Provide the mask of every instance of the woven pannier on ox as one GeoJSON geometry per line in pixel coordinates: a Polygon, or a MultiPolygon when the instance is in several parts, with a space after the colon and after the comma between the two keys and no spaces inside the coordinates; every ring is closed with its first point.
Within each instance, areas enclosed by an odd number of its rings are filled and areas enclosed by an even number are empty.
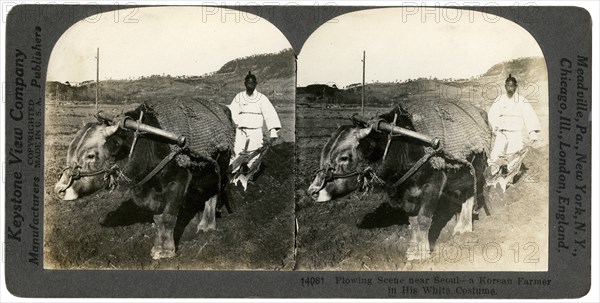
{"type": "Polygon", "coordinates": [[[206,159],[213,159],[219,152],[233,150],[235,132],[229,109],[224,105],[199,98],[187,99],[174,98],[170,100],[159,102],[146,103],[147,109],[155,115],[162,129],[181,135],[186,136],[186,143],[183,148],[173,144],[170,150],[179,152],[175,159],[178,165],[182,167],[201,167],[207,164],[206,159]]]}
{"type": "Polygon", "coordinates": [[[437,169],[458,168],[467,161],[467,157],[474,153],[484,152],[489,155],[491,139],[491,132],[487,120],[487,115],[485,111],[471,104],[457,101],[441,100],[432,101],[426,100],[417,100],[410,102],[404,102],[401,106],[408,114],[416,131],[440,139],[441,155],[436,155],[430,160],[433,167],[437,169]]]}

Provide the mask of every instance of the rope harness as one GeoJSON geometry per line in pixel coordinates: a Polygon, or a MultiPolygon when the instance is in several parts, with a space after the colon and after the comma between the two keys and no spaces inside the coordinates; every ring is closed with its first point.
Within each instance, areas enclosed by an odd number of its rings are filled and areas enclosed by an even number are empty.
{"type": "MultiPolygon", "coordinates": [[[[73,165],[68,166],[61,171],[61,175],[67,173],[68,179],[66,188],[70,188],[76,180],[86,177],[92,177],[104,174],[104,179],[108,181],[108,187],[115,188],[118,180],[122,180],[131,185],[133,181],[124,174],[121,168],[115,163],[109,163],[110,167],[88,172],[82,172],[82,166],[75,162],[73,165]]],[[[126,117],[119,121],[114,121],[99,114],[95,117],[100,121],[118,124],[120,128],[129,131],[134,131],[134,136],[127,160],[131,160],[138,138],[147,134],[147,132],[141,130],[142,127],[146,129],[152,129],[152,127],[142,124],[144,111],[140,111],[139,119],[133,125],[130,120],[130,117],[126,117]],[[126,126],[127,122],[131,126],[126,126]]],[[[143,178],[133,186],[135,187],[144,185],[155,176],[170,162],[179,154],[185,150],[185,146],[187,142],[184,137],[180,136],[174,142],[183,149],[173,150],[166,156],[143,178]]],[[[218,180],[217,184],[221,184],[221,173],[218,163],[214,159],[206,157],[198,156],[203,160],[207,161],[213,165],[217,174],[218,180]]]]}
{"type": "MultiPolygon", "coordinates": [[[[366,120],[362,116],[355,115],[351,118],[355,125],[359,122],[365,123],[375,131],[379,132],[388,131],[387,142],[381,162],[385,160],[393,137],[407,136],[419,139],[427,143],[432,147],[426,147],[426,152],[400,179],[390,186],[390,188],[399,186],[412,176],[433,156],[443,150],[438,138],[431,138],[404,128],[395,126],[398,118],[398,113],[395,113],[391,127],[381,127],[385,121],[384,119],[366,120]]],[[[315,177],[320,174],[324,174],[323,179],[323,183],[319,190],[323,189],[327,183],[331,182],[337,179],[349,178],[354,176],[358,176],[358,181],[364,180],[367,174],[371,175],[372,179],[382,184],[384,183],[373,170],[372,166],[367,166],[361,170],[360,166],[356,171],[344,174],[335,173],[335,169],[331,163],[325,163],[324,167],[315,172],[315,177]]]]}
{"type": "MultiPolygon", "coordinates": [[[[76,163],[75,165],[66,167],[61,171],[61,175],[70,170],[67,174],[69,179],[66,188],[71,187],[74,181],[78,180],[85,177],[91,177],[104,174],[104,179],[109,182],[109,187],[115,188],[118,180],[122,180],[131,185],[132,180],[124,174],[120,167],[116,164],[111,164],[109,168],[100,169],[95,171],[87,172],[83,172],[80,170],[84,167],[76,163]]],[[[179,152],[171,152],[149,173],[141,180],[132,186],[138,187],[145,184],[164,168],[179,152]]]]}
{"type": "Polygon", "coordinates": [[[90,177],[99,175],[104,174],[104,179],[109,181],[109,185],[112,186],[116,183],[110,178],[117,174],[117,178],[121,178],[130,181],[121,171],[119,167],[115,164],[111,164],[110,168],[107,168],[89,172],[81,172],[82,167],[78,164],[74,164],[73,166],[69,166],[65,168],[61,171],[61,177],[65,172],[70,171],[67,173],[69,179],[67,185],[65,189],[71,187],[74,181],[78,180],[85,177],[90,177]]]}
{"type": "Polygon", "coordinates": [[[338,174],[334,173],[335,169],[331,164],[327,163],[324,167],[320,169],[315,172],[315,176],[321,173],[324,173],[324,181],[329,182],[330,182],[336,179],[343,179],[362,174],[364,171],[357,171],[345,174],[338,174]]]}
{"type": "Polygon", "coordinates": [[[425,154],[405,173],[400,179],[390,186],[391,188],[399,186],[402,184],[415,173],[420,169],[422,165],[426,163],[430,158],[440,151],[440,149],[427,148],[427,150],[425,154]]]}
{"type": "MultiPolygon", "coordinates": [[[[344,174],[335,173],[335,168],[330,163],[326,163],[323,168],[320,169],[315,172],[315,177],[320,174],[324,174],[323,179],[323,183],[319,190],[323,189],[327,184],[337,179],[343,179],[357,176],[359,181],[364,179],[366,175],[372,175],[372,179],[376,180],[380,183],[383,183],[377,173],[374,172],[372,166],[367,166],[363,169],[359,168],[356,171],[344,174]]],[[[417,172],[429,159],[440,151],[440,149],[427,148],[426,152],[407,172],[403,174],[401,178],[388,187],[391,188],[397,187],[402,184],[417,172]]]]}
{"type": "MultiPolygon", "coordinates": [[[[384,183],[377,173],[373,173],[373,169],[370,165],[363,169],[358,168],[356,171],[344,174],[335,173],[335,168],[330,163],[326,163],[323,168],[320,169],[315,172],[315,177],[323,173],[324,175],[322,184],[318,191],[322,190],[327,184],[337,179],[343,179],[358,176],[357,181],[365,180],[365,175],[370,174],[371,176],[371,180],[374,180],[378,183],[383,185],[384,183]]],[[[440,145],[436,148],[428,147],[425,148],[425,153],[408,171],[403,174],[401,178],[388,187],[389,188],[394,188],[400,186],[416,173],[419,169],[435,155],[439,153],[442,149],[440,145]]],[[[477,179],[475,169],[471,162],[464,160],[456,160],[469,168],[469,172],[473,177],[473,190],[474,196],[476,196],[477,190],[477,179]]],[[[483,206],[487,215],[491,215],[491,211],[485,202],[483,206]]],[[[389,136],[386,148],[386,153],[390,142],[392,136],[389,136]]],[[[362,187],[367,187],[364,183],[362,187]]],[[[372,181],[368,183],[372,185],[372,181]]]]}
{"type": "MultiPolygon", "coordinates": [[[[357,180],[362,180],[367,175],[373,174],[373,170],[371,166],[367,166],[361,170],[360,168],[353,172],[342,174],[335,173],[335,169],[330,163],[326,163],[324,167],[314,172],[315,177],[324,173],[323,182],[319,190],[323,189],[327,184],[337,179],[344,179],[349,178],[354,176],[358,176],[357,180]]],[[[375,174],[373,179],[380,180],[375,174]]]]}

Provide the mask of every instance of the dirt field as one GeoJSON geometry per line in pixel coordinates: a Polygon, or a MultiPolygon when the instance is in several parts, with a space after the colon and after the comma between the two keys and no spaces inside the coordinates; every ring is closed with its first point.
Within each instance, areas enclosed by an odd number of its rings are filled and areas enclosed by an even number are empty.
{"type": "MultiPolygon", "coordinates": [[[[232,215],[223,210],[222,217],[217,219],[217,231],[196,233],[196,226],[200,220],[188,209],[183,211],[176,229],[176,238],[179,233],[177,255],[174,259],[153,261],[150,254],[156,232],[152,222],[152,214],[134,205],[128,198],[125,190],[121,189],[111,193],[103,191],[76,201],[61,201],[52,194],[53,186],[58,179],[66,158],[66,150],[76,131],[87,122],[93,121],[94,106],[73,106],[46,104],[45,192],[44,263],[45,268],[62,269],[245,269],[290,270],[294,268],[294,210],[293,201],[294,109],[290,107],[277,109],[283,124],[281,139],[265,157],[266,171],[245,193],[240,186],[230,186],[228,192],[230,201],[236,204],[236,210],[232,215]]],[[[121,106],[101,106],[105,112],[116,113],[121,112],[121,106]]]]}
{"type": "MultiPolygon", "coordinates": [[[[456,220],[450,219],[440,233],[432,258],[426,261],[407,262],[406,257],[410,229],[407,216],[387,206],[385,194],[379,191],[363,196],[358,193],[327,203],[316,204],[305,193],[319,165],[320,149],[337,126],[350,123],[349,116],[361,109],[331,109],[297,108],[294,125],[294,108],[278,108],[284,127],[281,140],[265,158],[267,169],[257,182],[245,192],[239,187],[229,187],[229,198],[238,206],[234,214],[224,213],[217,221],[217,231],[196,234],[195,229],[199,219],[192,213],[185,213],[177,230],[179,236],[177,257],[169,260],[153,261],[149,255],[156,232],[153,226],[151,214],[131,203],[123,190],[113,192],[101,191],[89,197],[69,202],[61,201],[52,195],[52,189],[64,164],[67,146],[75,132],[86,122],[92,121],[93,106],[59,106],[48,104],[46,109],[45,192],[45,268],[71,269],[216,269],[315,270],[407,270],[498,271],[511,270],[542,271],[547,269],[548,175],[548,159],[547,146],[531,151],[525,161],[526,170],[520,180],[504,194],[497,188],[485,193],[493,210],[492,216],[481,215],[474,223],[474,232],[456,236],[450,235],[456,220]],[[298,233],[294,239],[294,218],[298,224],[298,233]],[[294,242],[298,249],[294,256],[294,242]],[[362,220],[361,228],[356,224],[362,220]]],[[[365,115],[372,116],[389,108],[367,108],[365,115]]],[[[105,107],[104,111],[119,113],[121,106],[105,107]]]]}
{"type": "MultiPolygon", "coordinates": [[[[473,270],[492,271],[515,270],[538,271],[547,269],[548,175],[548,156],[547,145],[530,152],[524,162],[526,169],[518,182],[503,194],[499,188],[490,190],[485,193],[489,205],[493,207],[492,216],[487,216],[482,212],[474,223],[474,232],[452,237],[452,233],[456,218],[450,219],[441,231],[431,258],[426,261],[416,261],[408,262],[405,255],[409,245],[410,228],[406,215],[385,204],[386,196],[381,190],[362,197],[362,193],[355,193],[340,199],[323,203],[315,203],[307,196],[306,191],[318,168],[321,148],[338,125],[351,124],[349,118],[354,113],[360,112],[360,108],[352,109],[332,109],[298,108],[296,115],[296,215],[298,222],[298,248],[296,269],[301,270],[415,270],[423,271],[434,270],[468,271],[473,270]],[[356,224],[362,220],[361,228],[356,224]]],[[[364,116],[371,116],[390,109],[367,108],[364,116]]]]}

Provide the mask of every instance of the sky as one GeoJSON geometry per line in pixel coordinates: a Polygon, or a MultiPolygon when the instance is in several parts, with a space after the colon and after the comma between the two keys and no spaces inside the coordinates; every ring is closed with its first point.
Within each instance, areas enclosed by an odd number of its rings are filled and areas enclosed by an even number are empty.
{"type": "Polygon", "coordinates": [[[199,75],[216,71],[223,65],[230,60],[255,54],[278,52],[291,46],[281,32],[269,22],[252,14],[237,11],[206,7],[148,7],[108,12],[89,17],[75,24],[64,33],[51,52],[47,81],[78,82],[96,79],[96,50],[100,47],[100,79],[126,79],[133,77],[168,74],[172,76],[185,75],[199,75]]]}
{"type": "Polygon", "coordinates": [[[340,88],[349,84],[362,82],[362,63],[363,49],[366,53],[366,82],[391,82],[430,76],[440,78],[466,78],[484,73],[495,64],[520,57],[543,56],[542,52],[534,38],[524,29],[512,22],[494,15],[477,12],[445,8],[436,10],[432,8],[401,8],[382,8],[351,13],[340,16],[324,24],[309,37],[298,54],[298,86],[320,83],[336,84],[340,88]]]}

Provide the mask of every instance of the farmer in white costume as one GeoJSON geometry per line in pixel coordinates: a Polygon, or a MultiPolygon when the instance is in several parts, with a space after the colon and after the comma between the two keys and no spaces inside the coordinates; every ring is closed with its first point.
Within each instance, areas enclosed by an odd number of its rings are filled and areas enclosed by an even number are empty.
{"type": "MultiPolygon", "coordinates": [[[[519,160],[518,157],[513,157],[523,150],[524,146],[524,137],[523,132],[526,131],[532,143],[539,140],[539,133],[541,130],[540,123],[536,114],[529,102],[525,97],[516,93],[517,85],[517,81],[510,73],[505,83],[506,94],[501,95],[495,100],[488,113],[488,120],[495,137],[494,142],[488,160],[491,170],[491,174],[496,174],[502,163],[499,160],[514,159],[519,160]]],[[[509,171],[511,167],[510,160],[507,164],[509,171]]]]}
{"type": "MultiPolygon", "coordinates": [[[[281,123],[279,119],[278,115],[270,101],[266,96],[256,90],[257,81],[256,76],[249,72],[244,81],[246,90],[239,93],[235,96],[229,107],[231,111],[233,121],[236,125],[236,135],[234,147],[234,154],[230,162],[234,161],[244,153],[250,153],[257,150],[263,146],[263,124],[269,132],[270,142],[274,141],[278,136],[278,131],[281,127],[281,123]]],[[[245,164],[247,168],[242,165],[234,170],[234,174],[239,169],[243,169],[252,168],[253,164],[260,155],[256,155],[245,164]]],[[[241,180],[245,187],[246,180],[241,180]]],[[[231,181],[237,184],[237,179],[231,181]]]]}

